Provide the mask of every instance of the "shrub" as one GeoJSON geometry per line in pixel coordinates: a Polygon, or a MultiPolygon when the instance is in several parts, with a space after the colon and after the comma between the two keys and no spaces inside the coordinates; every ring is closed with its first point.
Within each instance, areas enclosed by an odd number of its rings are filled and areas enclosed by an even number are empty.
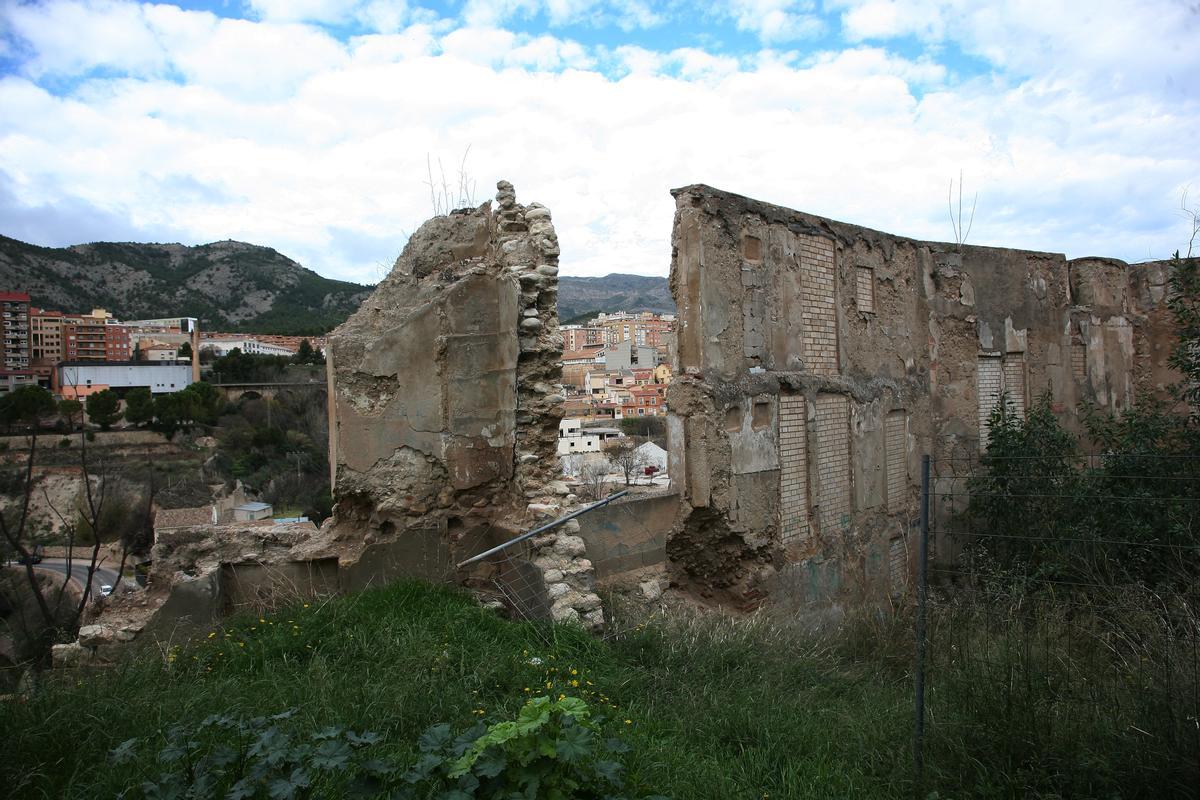
{"type": "Polygon", "coordinates": [[[385,768],[378,762],[366,762],[361,752],[380,741],[380,735],[369,732],[358,733],[336,726],[301,736],[286,727],[295,712],[290,710],[273,716],[246,719],[229,715],[211,715],[194,727],[178,724],[166,730],[154,755],[152,743],[135,738],[122,743],[109,753],[112,764],[122,766],[158,764],[161,768],[124,792],[121,797],[142,797],[152,800],[171,798],[226,798],[236,800],[266,796],[277,799],[337,796],[363,777],[385,768]]]}
{"type": "Polygon", "coordinates": [[[516,719],[487,726],[477,725],[454,739],[449,724],[432,725],[418,740],[422,755],[411,769],[401,777],[405,784],[442,791],[435,796],[450,798],[500,800],[512,797],[614,800],[623,793],[624,767],[614,758],[630,749],[619,738],[603,738],[601,720],[591,716],[587,703],[579,698],[560,695],[558,701],[545,696],[531,698],[521,709],[516,719]]]}

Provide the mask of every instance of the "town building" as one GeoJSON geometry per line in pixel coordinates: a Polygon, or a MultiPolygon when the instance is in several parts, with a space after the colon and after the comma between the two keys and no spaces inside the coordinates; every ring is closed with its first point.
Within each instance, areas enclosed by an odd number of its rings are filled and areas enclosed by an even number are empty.
{"type": "Polygon", "coordinates": [[[560,423],[559,427],[558,454],[562,456],[584,453],[600,453],[602,439],[601,435],[583,427],[585,420],[581,418],[564,418],[560,423]]]}
{"type": "Polygon", "coordinates": [[[158,342],[143,339],[138,343],[137,360],[155,363],[179,361],[179,345],[158,342]]]}
{"type": "Polygon", "coordinates": [[[64,315],[62,322],[62,358],[67,361],[124,362],[131,359],[132,353],[129,329],[119,323],[112,314],[103,309],[93,309],[90,314],[78,314],[64,315]]]}
{"type": "Polygon", "coordinates": [[[666,403],[662,394],[654,386],[634,386],[627,390],[628,399],[623,402],[620,413],[622,418],[638,416],[662,416],[666,414],[666,403]]]}
{"type": "Polygon", "coordinates": [[[2,359],[0,359],[0,394],[37,381],[30,364],[30,296],[25,292],[0,292],[0,341],[2,341],[2,359]]]}
{"type": "Polygon", "coordinates": [[[604,330],[604,342],[609,346],[624,342],[632,342],[636,345],[656,348],[664,343],[664,335],[674,331],[674,315],[658,315],[651,312],[630,313],[626,312],[617,312],[612,314],[600,314],[590,325],[604,330]]]}
{"type": "Polygon", "coordinates": [[[256,355],[294,355],[298,352],[303,341],[308,341],[312,350],[325,354],[325,336],[291,336],[259,333],[209,332],[202,335],[201,348],[212,347],[214,354],[223,355],[231,351],[235,345],[244,353],[256,355]],[[230,346],[230,342],[243,343],[230,346]]]}
{"type": "Polygon", "coordinates": [[[578,351],[593,347],[603,347],[606,343],[606,330],[602,327],[595,326],[563,325],[559,329],[564,341],[563,347],[565,352],[578,351]]]}
{"type": "Polygon", "coordinates": [[[607,346],[604,351],[604,366],[607,371],[627,370],[637,367],[653,368],[658,362],[658,355],[655,348],[643,345],[635,345],[632,341],[626,340],[607,346]]]}
{"type": "Polygon", "coordinates": [[[656,472],[666,472],[669,456],[667,451],[656,443],[651,441],[647,441],[638,446],[635,450],[639,462],[645,467],[653,467],[656,472]]]}
{"type": "Polygon", "coordinates": [[[258,501],[249,501],[237,506],[233,508],[233,517],[236,522],[244,522],[262,520],[271,518],[273,513],[273,506],[267,503],[258,501]]]}
{"type": "Polygon", "coordinates": [[[188,364],[172,364],[143,362],[99,363],[84,361],[67,361],[59,364],[54,371],[53,391],[64,398],[79,398],[106,389],[114,389],[121,393],[132,388],[148,388],[154,395],[180,391],[192,383],[192,367],[188,364]]]}
{"type": "Polygon", "coordinates": [[[128,320],[123,323],[127,327],[145,332],[174,333],[191,334],[199,328],[198,319],[190,317],[169,317],[152,319],[128,320]]]}
{"type": "Polygon", "coordinates": [[[265,355],[290,357],[296,354],[296,349],[283,345],[266,342],[257,336],[252,337],[246,336],[234,338],[214,338],[202,338],[201,343],[201,349],[211,351],[214,357],[221,357],[229,355],[235,349],[246,355],[265,355]]]}
{"type": "Polygon", "coordinates": [[[581,391],[584,387],[587,373],[595,370],[603,364],[603,345],[596,345],[580,350],[565,350],[561,356],[562,372],[562,381],[564,385],[572,389],[581,391]]]}
{"type": "Polygon", "coordinates": [[[31,350],[31,366],[38,378],[40,384],[50,385],[53,370],[56,364],[63,360],[63,327],[66,316],[63,312],[31,307],[30,316],[31,350]]]}

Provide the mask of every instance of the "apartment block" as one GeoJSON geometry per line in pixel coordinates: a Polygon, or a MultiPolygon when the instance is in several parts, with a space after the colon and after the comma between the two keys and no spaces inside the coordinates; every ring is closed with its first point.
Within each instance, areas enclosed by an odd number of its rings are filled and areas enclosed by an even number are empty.
{"type": "Polygon", "coordinates": [[[25,292],[0,292],[0,342],[2,342],[2,360],[0,360],[0,391],[7,391],[34,380],[30,362],[30,296],[25,292]]]}

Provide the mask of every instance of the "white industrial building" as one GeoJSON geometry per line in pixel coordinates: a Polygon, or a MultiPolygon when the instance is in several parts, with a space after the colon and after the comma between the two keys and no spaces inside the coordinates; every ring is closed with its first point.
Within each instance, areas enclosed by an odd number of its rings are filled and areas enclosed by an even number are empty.
{"type": "Polygon", "coordinates": [[[55,369],[55,389],[61,393],[73,389],[69,393],[76,396],[89,394],[91,389],[99,387],[114,389],[147,388],[155,395],[179,391],[192,384],[192,366],[187,364],[146,363],[133,362],[64,362],[55,369]]]}

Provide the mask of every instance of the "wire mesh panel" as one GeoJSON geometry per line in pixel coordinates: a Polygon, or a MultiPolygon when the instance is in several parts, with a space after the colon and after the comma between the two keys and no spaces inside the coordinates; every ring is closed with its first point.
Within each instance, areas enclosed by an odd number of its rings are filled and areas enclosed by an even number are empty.
{"type": "Polygon", "coordinates": [[[1027,455],[956,455],[932,461],[928,495],[930,517],[924,675],[926,736],[916,744],[927,768],[936,768],[939,749],[966,748],[981,765],[1028,777],[1028,793],[1091,797],[1119,786],[1121,796],[1196,796],[1200,775],[1200,457],[1129,453],[1079,454],[1048,449],[1027,455]]]}

